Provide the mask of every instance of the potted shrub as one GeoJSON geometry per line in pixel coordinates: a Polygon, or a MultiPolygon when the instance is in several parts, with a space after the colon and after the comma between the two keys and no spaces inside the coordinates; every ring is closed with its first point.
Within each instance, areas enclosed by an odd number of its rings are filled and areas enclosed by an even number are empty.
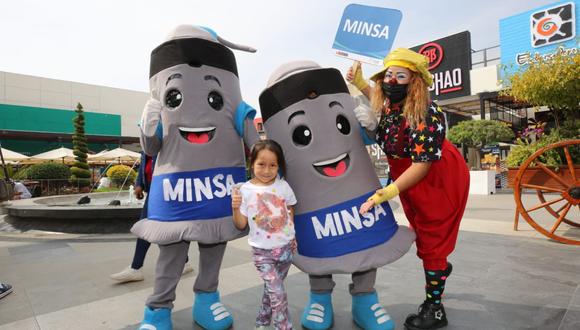
{"type": "MultiPolygon", "coordinates": [[[[562,137],[561,131],[555,130],[535,142],[530,142],[526,140],[518,139],[516,147],[512,148],[506,160],[508,168],[508,186],[513,188],[513,183],[521,165],[531,156],[539,150],[552,144],[568,140],[562,137]]],[[[566,178],[570,174],[568,168],[567,161],[562,149],[552,149],[544,152],[537,159],[555,173],[566,178]]],[[[553,178],[540,168],[533,166],[529,166],[522,177],[522,183],[527,183],[547,187],[561,189],[561,185],[553,178]]],[[[568,148],[575,170],[576,176],[580,178],[580,150],[577,148],[568,148]]]]}

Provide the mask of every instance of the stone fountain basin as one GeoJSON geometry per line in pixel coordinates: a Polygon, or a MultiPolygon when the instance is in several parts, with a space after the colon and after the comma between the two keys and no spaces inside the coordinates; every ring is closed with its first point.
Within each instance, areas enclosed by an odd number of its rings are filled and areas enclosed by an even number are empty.
{"type": "Polygon", "coordinates": [[[5,208],[10,216],[18,218],[69,219],[116,219],[135,220],[139,219],[144,200],[138,200],[134,199],[131,203],[129,201],[128,192],[123,191],[117,196],[118,192],[110,192],[53,196],[41,197],[30,199],[11,201],[5,208]],[[88,196],[92,199],[90,204],[76,205],[77,201],[84,196],[88,196]],[[108,203],[113,199],[121,200],[121,205],[117,206],[109,206],[108,203]]]}

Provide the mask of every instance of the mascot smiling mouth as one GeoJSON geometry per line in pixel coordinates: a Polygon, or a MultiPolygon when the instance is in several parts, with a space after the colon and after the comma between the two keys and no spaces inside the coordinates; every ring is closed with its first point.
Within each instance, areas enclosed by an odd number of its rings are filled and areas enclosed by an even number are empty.
{"type": "Polygon", "coordinates": [[[330,177],[338,177],[344,174],[348,168],[350,161],[350,159],[347,153],[344,153],[335,158],[315,163],[313,165],[317,172],[325,176],[330,177]]]}
{"type": "Polygon", "coordinates": [[[216,128],[214,127],[193,128],[183,127],[179,127],[179,130],[182,137],[189,142],[195,144],[204,144],[210,141],[213,137],[215,133],[216,128]]]}

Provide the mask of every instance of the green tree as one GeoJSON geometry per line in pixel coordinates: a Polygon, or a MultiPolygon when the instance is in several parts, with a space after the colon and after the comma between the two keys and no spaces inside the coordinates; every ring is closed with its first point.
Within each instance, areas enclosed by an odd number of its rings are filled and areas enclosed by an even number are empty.
{"type": "Polygon", "coordinates": [[[468,121],[463,121],[452,127],[449,131],[447,136],[450,141],[456,144],[464,144],[470,147],[480,148],[490,144],[494,144],[500,142],[508,142],[514,139],[514,133],[505,123],[493,120],[472,120],[468,121]]]}
{"type": "Polygon", "coordinates": [[[73,141],[73,152],[75,156],[75,164],[70,168],[71,174],[70,179],[72,183],[77,184],[82,188],[90,185],[91,183],[90,179],[91,175],[87,159],[88,148],[87,145],[87,140],[85,134],[85,123],[82,104],[78,103],[75,112],[77,114],[73,120],[75,132],[72,137],[73,141]]]}
{"type": "Polygon", "coordinates": [[[481,155],[479,149],[487,145],[494,144],[501,142],[507,142],[513,140],[514,134],[507,124],[499,121],[491,120],[472,120],[470,121],[463,121],[454,126],[448,131],[447,138],[452,142],[456,144],[463,144],[469,147],[468,157],[470,162],[475,168],[480,169],[481,167],[481,155]]]}
{"type": "Polygon", "coordinates": [[[520,101],[524,101],[535,106],[548,106],[553,112],[557,127],[560,127],[559,119],[562,115],[566,120],[574,122],[578,119],[580,107],[580,52],[573,56],[567,55],[561,52],[557,52],[554,56],[547,58],[537,56],[528,64],[515,73],[506,77],[504,82],[507,86],[506,90],[502,91],[502,95],[509,95],[520,101]]]}
{"type": "Polygon", "coordinates": [[[29,167],[26,171],[26,178],[34,180],[43,179],[48,179],[65,180],[70,177],[71,173],[67,165],[58,163],[46,162],[44,163],[36,164],[29,167]]]}

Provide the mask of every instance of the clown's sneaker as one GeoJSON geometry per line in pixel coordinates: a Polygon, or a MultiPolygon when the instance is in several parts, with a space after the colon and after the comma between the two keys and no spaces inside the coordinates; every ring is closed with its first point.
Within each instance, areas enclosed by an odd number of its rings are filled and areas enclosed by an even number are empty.
{"type": "Polygon", "coordinates": [[[333,321],[333,310],[331,298],[331,293],[323,294],[319,294],[311,292],[310,295],[310,300],[302,315],[301,322],[304,328],[312,330],[325,330],[331,328],[333,321]]]}
{"type": "Polygon", "coordinates": [[[373,292],[374,293],[352,295],[352,315],[356,324],[363,329],[368,330],[391,330],[395,328],[395,323],[387,313],[383,306],[379,303],[377,293],[373,292]]]}
{"type": "Polygon", "coordinates": [[[195,295],[195,300],[193,310],[193,317],[194,321],[207,330],[224,330],[230,328],[233,323],[233,319],[231,315],[220,301],[219,291],[206,293],[196,292],[195,295]]]}
{"type": "Polygon", "coordinates": [[[139,330],[172,330],[171,310],[167,308],[152,309],[146,305],[144,314],[144,318],[140,325],[139,330]]]}

